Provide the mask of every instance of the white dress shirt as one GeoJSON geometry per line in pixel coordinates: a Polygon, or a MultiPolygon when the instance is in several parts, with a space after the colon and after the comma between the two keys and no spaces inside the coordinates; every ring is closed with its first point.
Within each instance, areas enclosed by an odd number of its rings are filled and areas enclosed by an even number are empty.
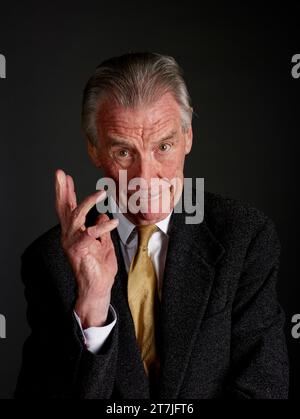
{"type": "MultiPolygon", "coordinates": [[[[148,244],[148,253],[154,266],[158,283],[159,298],[161,298],[162,283],[169,239],[167,232],[172,211],[166,218],[156,223],[158,230],[153,233],[148,244]]],[[[127,273],[128,273],[131,262],[137,249],[138,241],[138,235],[134,224],[127,219],[121,212],[117,211],[113,213],[113,218],[118,218],[119,222],[117,228],[120,239],[120,245],[127,273]]],[[[112,305],[109,306],[110,316],[113,320],[107,325],[99,327],[93,327],[83,330],[80,319],[75,311],[74,314],[79,324],[83,334],[86,347],[91,352],[95,354],[99,351],[105,342],[116,323],[117,319],[117,315],[112,305]]]]}

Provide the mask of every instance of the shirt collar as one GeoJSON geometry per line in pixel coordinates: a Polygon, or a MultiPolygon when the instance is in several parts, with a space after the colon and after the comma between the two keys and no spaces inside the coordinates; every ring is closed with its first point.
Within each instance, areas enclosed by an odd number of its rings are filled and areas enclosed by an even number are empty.
{"type": "MultiPolygon", "coordinates": [[[[112,197],[110,197],[112,204],[112,208],[116,208],[116,211],[114,212],[111,211],[114,218],[118,219],[119,221],[117,228],[120,238],[124,245],[126,245],[129,237],[135,227],[135,224],[134,224],[124,216],[124,214],[120,211],[119,210],[117,203],[114,201],[112,197]]],[[[167,234],[168,228],[170,220],[172,214],[172,210],[166,218],[154,224],[159,228],[160,232],[161,230],[166,236],[167,234]]]]}

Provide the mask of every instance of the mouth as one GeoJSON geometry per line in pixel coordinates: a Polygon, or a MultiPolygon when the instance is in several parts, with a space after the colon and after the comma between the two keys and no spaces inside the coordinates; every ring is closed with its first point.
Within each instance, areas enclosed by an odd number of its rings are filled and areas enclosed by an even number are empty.
{"type": "Polygon", "coordinates": [[[161,193],[159,193],[159,194],[147,196],[145,197],[142,196],[138,199],[142,202],[146,202],[159,199],[161,197],[161,193]]]}
{"type": "Polygon", "coordinates": [[[154,187],[149,185],[149,188],[140,188],[139,186],[135,189],[127,189],[129,188],[119,190],[119,204],[124,205],[130,212],[134,212],[138,209],[143,212],[156,212],[162,208],[164,209],[169,208],[173,201],[174,197],[175,189],[173,184],[166,181],[158,187],[154,187]]]}

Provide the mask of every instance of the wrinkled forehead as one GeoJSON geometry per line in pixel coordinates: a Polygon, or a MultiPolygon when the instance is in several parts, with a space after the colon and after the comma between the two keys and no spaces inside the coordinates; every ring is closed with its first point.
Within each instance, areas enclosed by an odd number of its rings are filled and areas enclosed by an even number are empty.
{"type": "Polygon", "coordinates": [[[97,123],[98,131],[102,133],[127,133],[138,134],[142,132],[149,135],[172,128],[174,129],[179,128],[181,121],[180,107],[172,95],[168,93],[158,99],[153,103],[145,105],[141,105],[135,108],[124,107],[108,100],[102,103],[99,109],[97,117],[97,123]]]}

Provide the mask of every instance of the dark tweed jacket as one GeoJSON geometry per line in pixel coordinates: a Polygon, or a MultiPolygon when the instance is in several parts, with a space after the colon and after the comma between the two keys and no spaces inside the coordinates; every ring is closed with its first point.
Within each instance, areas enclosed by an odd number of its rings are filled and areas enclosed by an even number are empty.
{"type": "MultiPolygon", "coordinates": [[[[160,329],[161,373],[158,384],[153,392],[144,371],[134,332],[134,327],[127,301],[126,288],[127,276],[116,230],[112,233],[119,268],[112,290],[111,302],[117,313],[117,322],[111,334],[98,354],[94,355],[86,350],[80,330],[73,314],[76,291],[75,280],[60,244],[60,225],[55,226],[32,243],[22,255],[22,275],[28,307],[28,321],[32,331],[24,346],[22,365],[15,393],[16,398],[44,397],[49,398],[143,399],[155,397],[159,399],[250,398],[288,398],[288,358],[283,330],[284,316],[276,296],[276,278],[279,264],[280,246],[272,221],[260,211],[236,200],[205,192],[205,220],[199,225],[185,225],[185,214],[172,214],[169,233],[170,237],[162,289],[162,302],[160,310],[160,329]]],[[[89,214],[86,224],[91,225],[97,213],[94,208],[89,214]]]]}

